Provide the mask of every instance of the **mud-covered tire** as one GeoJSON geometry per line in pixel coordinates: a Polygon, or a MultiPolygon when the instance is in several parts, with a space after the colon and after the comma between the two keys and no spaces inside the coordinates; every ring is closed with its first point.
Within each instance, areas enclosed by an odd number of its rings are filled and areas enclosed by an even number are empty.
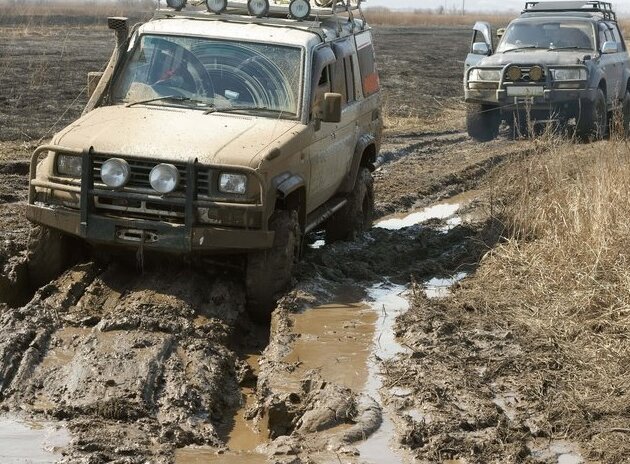
{"type": "Polygon", "coordinates": [[[250,253],[247,258],[246,271],[247,309],[251,317],[258,322],[268,322],[277,302],[278,295],[290,286],[294,264],[298,260],[301,236],[299,220],[297,211],[278,211],[273,214],[269,224],[270,230],[275,232],[274,242],[271,249],[263,251],[250,253]]]}
{"type": "Polygon", "coordinates": [[[598,89],[597,96],[593,102],[586,101],[582,102],[580,114],[578,115],[576,129],[576,136],[581,140],[585,142],[599,140],[603,139],[606,134],[606,130],[608,126],[608,114],[605,95],[602,89],[598,89]]]}
{"type": "Polygon", "coordinates": [[[627,90],[622,101],[621,116],[621,133],[622,137],[626,139],[630,138],[630,90],[627,90]]]}
{"type": "Polygon", "coordinates": [[[475,140],[481,142],[488,142],[495,139],[498,135],[501,122],[501,114],[498,108],[491,105],[469,104],[467,108],[467,116],[466,118],[468,135],[475,140]]]}
{"type": "Polygon", "coordinates": [[[326,241],[330,243],[337,241],[354,241],[360,235],[371,228],[374,214],[374,183],[372,174],[368,168],[363,167],[359,170],[353,191],[349,194],[346,205],[329,219],[326,224],[326,241]]]}
{"type": "Polygon", "coordinates": [[[71,264],[84,254],[85,249],[82,244],[68,236],[56,230],[43,226],[32,226],[29,236],[27,263],[29,282],[31,287],[36,288],[45,284],[58,277],[71,264]]]}

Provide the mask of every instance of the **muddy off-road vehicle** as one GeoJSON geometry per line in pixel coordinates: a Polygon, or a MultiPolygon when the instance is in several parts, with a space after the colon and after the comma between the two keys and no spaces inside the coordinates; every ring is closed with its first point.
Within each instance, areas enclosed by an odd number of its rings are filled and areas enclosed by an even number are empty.
{"type": "Polygon", "coordinates": [[[360,0],[318,0],[311,6],[307,0],[280,1],[254,0],[247,2],[211,0],[188,9],[185,0],[168,0],[169,8],[158,10],[152,20],[129,29],[125,18],[109,18],[109,27],[116,32],[117,45],[105,72],[88,76],[91,97],[82,117],[57,134],[49,145],[38,147],[32,158],[28,218],[35,224],[32,273],[55,273],[56,257],[68,254],[71,240],[76,237],[98,249],[111,247],[200,258],[211,254],[242,257],[250,311],[268,316],[276,295],[290,283],[292,267],[301,252],[303,235],[318,228],[325,229],[327,240],[350,240],[370,226],[374,202],[372,172],[381,141],[380,87],[370,29],[362,17],[360,0]]]}
{"type": "Polygon", "coordinates": [[[630,128],[630,57],[616,19],[611,3],[598,1],[547,1],[541,2],[527,2],[521,16],[510,23],[501,33],[501,39],[495,48],[493,31],[488,23],[479,22],[475,25],[471,49],[465,64],[465,100],[468,105],[467,125],[469,135],[479,141],[490,141],[498,135],[500,124],[505,121],[516,136],[526,135],[542,123],[553,123],[562,130],[570,128],[577,137],[583,140],[601,139],[613,123],[627,136],[630,128]]]}

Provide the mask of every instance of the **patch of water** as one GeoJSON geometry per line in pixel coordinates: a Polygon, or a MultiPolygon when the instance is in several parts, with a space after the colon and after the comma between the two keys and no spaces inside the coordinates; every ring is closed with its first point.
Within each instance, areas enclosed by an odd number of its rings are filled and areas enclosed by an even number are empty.
{"type": "Polygon", "coordinates": [[[313,244],[307,245],[312,249],[319,249],[323,248],[326,244],[326,241],[322,239],[319,239],[312,243],[313,244]]]}
{"type": "Polygon", "coordinates": [[[61,458],[61,451],[69,444],[71,437],[69,431],[64,427],[46,423],[24,422],[8,418],[0,418],[0,462],[4,464],[52,464],[61,458]]]}
{"type": "Polygon", "coordinates": [[[175,456],[175,463],[178,464],[267,464],[267,458],[265,455],[253,453],[233,453],[225,454],[217,453],[216,449],[200,447],[187,447],[176,451],[175,456]]]}
{"type": "Polygon", "coordinates": [[[468,276],[468,273],[462,272],[448,278],[434,278],[428,281],[424,284],[426,296],[431,299],[444,298],[451,295],[451,288],[456,284],[468,276]]]}
{"type": "MultiPolygon", "coordinates": [[[[381,362],[390,359],[399,354],[409,351],[397,342],[395,335],[394,327],[397,317],[408,311],[410,302],[403,296],[407,289],[406,287],[385,284],[381,284],[372,288],[369,293],[371,300],[370,305],[379,315],[375,328],[372,356],[368,364],[368,380],[363,392],[383,404],[383,400],[380,394],[380,390],[383,385],[383,380],[380,370],[381,362]]],[[[358,446],[362,462],[376,464],[387,462],[389,464],[404,464],[404,459],[401,452],[395,449],[395,443],[396,431],[394,423],[388,412],[384,408],[383,415],[383,422],[378,431],[358,446]]]]}
{"type": "Polygon", "coordinates": [[[583,464],[585,461],[579,451],[578,446],[570,442],[563,440],[558,440],[550,442],[547,440],[536,440],[531,442],[527,445],[533,458],[543,461],[557,460],[557,464],[583,464]]]}
{"type": "Polygon", "coordinates": [[[389,216],[376,223],[374,227],[390,230],[399,230],[426,222],[433,219],[445,220],[450,218],[454,219],[455,215],[462,205],[459,204],[438,204],[410,214],[402,215],[395,215],[389,216]]]}

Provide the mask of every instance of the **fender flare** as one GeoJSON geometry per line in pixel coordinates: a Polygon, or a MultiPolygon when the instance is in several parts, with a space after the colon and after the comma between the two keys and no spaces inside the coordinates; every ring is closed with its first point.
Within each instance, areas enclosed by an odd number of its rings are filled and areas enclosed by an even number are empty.
{"type": "MultiPolygon", "coordinates": [[[[352,161],[351,167],[339,190],[340,193],[348,193],[353,190],[362,160],[365,152],[370,146],[374,146],[376,152],[376,138],[371,134],[365,134],[360,137],[355,149],[352,161]]],[[[369,159],[367,167],[372,171],[374,171],[375,155],[373,159],[369,159]]]]}
{"type": "Polygon", "coordinates": [[[297,191],[301,188],[305,188],[306,186],[304,179],[299,175],[292,174],[288,173],[285,173],[278,176],[274,179],[273,184],[275,188],[277,193],[278,199],[284,200],[288,197],[293,193],[297,191]]]}

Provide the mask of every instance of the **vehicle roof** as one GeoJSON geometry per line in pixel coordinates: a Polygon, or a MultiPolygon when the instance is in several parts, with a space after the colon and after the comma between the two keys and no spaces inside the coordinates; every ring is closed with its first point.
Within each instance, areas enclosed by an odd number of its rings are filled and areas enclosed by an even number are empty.
{"type": "Polygon", "coordinates": [[[300,22],[293,20],[270,18],[254,18],[250,16],[230,15],[217,15],[205,12],[185,13],[171,13],[157,16],[139,28],[140,33],[151,33],[173,35],[191,35],[223,39],[246,40],[254,42],[280,44],[293,46],[308,47],[324,42],[329,42],[341,37],[353,35],[353,31],[367,30],[367,26],[361,19],[355,19],[350,23],[347,18],[330,17],[320,21],[306,21],[300,22]]]}
{"type": "Polygon", "coordinates": [[[594,22],[605,20],[600,16],[596,16],[588,13],[570,12],[564,13],[552,12],[547,12],[545,13],[526,13],[515,19],[512,21],[534,21],[538,19],[551,20],[556,20],[560,21],[565,20],[580,20],[594,22]]]}

